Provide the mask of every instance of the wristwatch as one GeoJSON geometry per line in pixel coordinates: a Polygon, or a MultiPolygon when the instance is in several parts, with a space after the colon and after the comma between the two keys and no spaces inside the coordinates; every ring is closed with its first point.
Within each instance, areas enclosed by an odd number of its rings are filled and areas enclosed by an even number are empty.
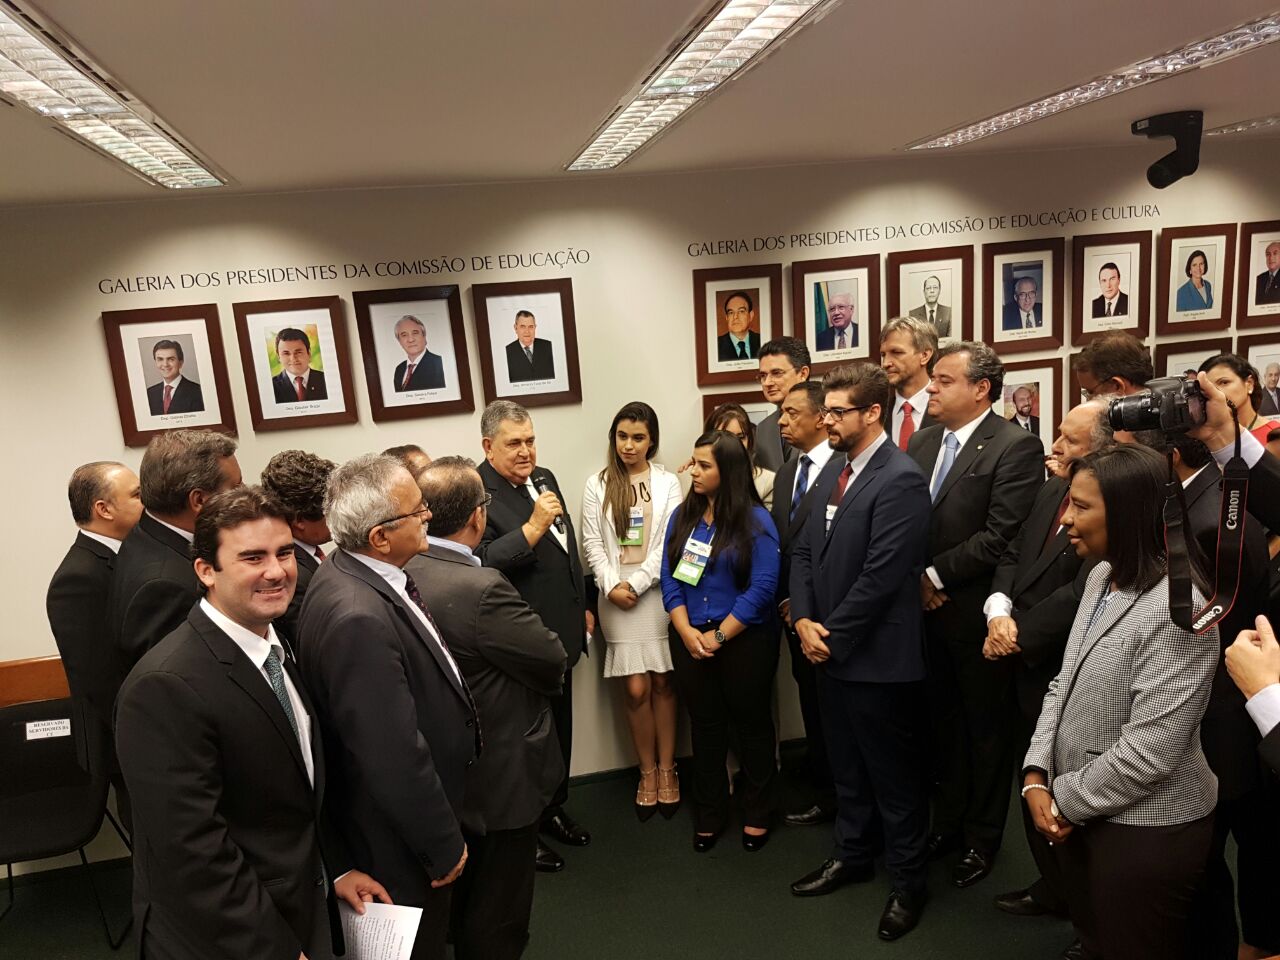
{"type": "Polygon", "coordinates": [[[717,643],[722,645],[727,642],[727,638],[723,632],[717,628],[714,632],[714,638],[717,643]]]}

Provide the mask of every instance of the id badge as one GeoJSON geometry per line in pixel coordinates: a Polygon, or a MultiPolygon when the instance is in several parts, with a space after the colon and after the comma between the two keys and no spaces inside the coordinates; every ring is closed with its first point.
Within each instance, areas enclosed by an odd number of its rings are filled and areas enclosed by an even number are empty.
{"type": "Polygon", "coordinates": [[[711,553],[711,543],[698,541],[691,535],[684,546],[681,559],[678,563],[673,574],[674,578],[691,586],[696,586],[704,572],[711,553]]]}
{"type": "Polygon", "coordinates": [[[835,514],[838,510],[839,504],[829,504],[826,506],[825,525],[825,532],[829,534],[831,524],[835,514]]]}
{"type": "Polygon", "coordinates": [[[631,507],[630,511],[627,530],[624,536],[619,542],[621,546],[643,546],[643,509],[639,507],[631,507]]]}

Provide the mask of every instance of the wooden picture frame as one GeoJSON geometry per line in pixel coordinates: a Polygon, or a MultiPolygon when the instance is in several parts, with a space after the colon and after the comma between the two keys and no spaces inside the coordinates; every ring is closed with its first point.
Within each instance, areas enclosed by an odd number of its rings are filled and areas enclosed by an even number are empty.
{"type": "Polygon", "coordinates": [[[1154,377],[1181,376],[1185,370],[1197,368],[1202,361],[1216,355],[1233,352],[1232,338],[1228,335],[1219,337],[1157,343],[1153,353],[1154,377]],[[1193,363],[1185,359],[1174,368],[1169,367],[1177,358],[1197,358],[1193,363]]]}
{"type": "MultiPolygon", "coordinates": [[[[769,408],[760,419],[764,419],[778,409],[775,405],[766,400],[760,390],[752,391],[738,391],[725,393],[702,394],[702,423],[705,423],[707,419],[718,406],[725,403],[737,403],[743,406],[749,413],[753,415],[753,407],[760,407],[762,412],[764,407],[769,408]]],[[[752,415],[753,423],[759,423],[752,415]]]]}
{"type": "Polygon", "coordinates": [[[811,353],[811,373],[816,376],[843,364],[878,359],[882,307],[880,280],[880,256],[876,254],[794,262],[791,267],[792,317],[793,335],[805,342],[811,353]],[[838,347],[831,319],[840,308],[833,301],[843,294],[852,306],[852,320],[845,329],[851,331],[845,348],[838,347]]]}
{"type": "Polygon", "coordinates": [[[757,377],[759,366],[758,347],[783,334],[782,264],[747,265],[693,270],[694,324],[696,381],[699,386],[751,382],[757,377]],[[737,317],[746,315],[747,352],[756,352],[741,359],[732,358],[732,341],[726,314],[731,305],[737,317]]]}
{"type": "Polygon", "coordinates": [[[1162,229],[1160,236],[1157,267],[1156,332],[1162,336],[1179,336],[1191,333],[1225,330],[1231,326],[1233,290],[1236,284],[1235,259],[1236,224],[1213,224],[1162,229]],[[1209,261],[1207,276],[1212,304],[1199,308],[1192,308],[1196,293],[1187,291],[1192,281],[1182,279],[1201,250],[1209,261]]]}
{"type": "Polygon", "coordinates": [[[1031,414],[1033,431],[1040,437],[1046,456],[1050,450],[1063,415],[1063,383],[1065,364],[1061,356],[1039,360],[1012,361],[1004,364],[1005,372],[1002,394],[994,407],[999,415],[1020,425],[1020,421],[1015,418],[1021,388],[1026,387],[1034,391],[1031,414]]]}
{"type": "Polygon", "coordinates": [[[1236,314],[1237,330],[1280,325],[1280,267],[1274,273],[1265,260],[1268,247],[1276,247],[1275,256],[1280,264],[1280,220],[1241,223],[1239,236],[1238,303],[1236,314]]]}
{"type": "Polygon", "coordinates": [[[582,397],[572,284],[570,277],[542,280],[481,284],[471,287],[486,404],[497,399],[511,399],[527,407],[581,402],[582,397]],[[527,352],[522,345],[529,317],[533,317],[534,325],[527,352]]]}
{"type": "Polygon", "coordinates": [[[348,424],[358,421],[352,384],[350,355],[341,297],[335,296],[237,302],[232,305],[252,423],[255,432],[348,424]]]}
{"type": "Polygon", "coordinates": [[[940,343],[955,339],[972,341],[974,326],[974,249],[972,244],[888,253],[886,266],[887,316],[892,319],[901,316],[915,316],[919,319],[928,319],[927,297],[932,286],[925,288],[932,277],[936,276],[939,290],[934,315],[936,321],[941,310],[947,310],[946,323],[936,322],[940,343]],[[921,292],[915,295],[916,279],[921,292]],[[917,301],[917,306],[906,306],[917,301]]]}
{"type": "Polygon", "coordinates": [[[1056,350],[1064,345],[1065,240],[1061,236],[1042,239],[983,244],[983,301],[982,306],[984,341],[1002,356],[1015,353],[1056,350]],[[1025,327],[1019,320],[1019,305],[1016,301],[1016,290],[1026,279],[1036,283],[1035,300],[1030,302],[1032,309],[1027,311],[1036,325],[1025,327]],[[1036,309],[1041,312],[1036,324],[1036,309]]]}
{"type": "MultiPolygon", "coordinates": [[[[1267,367],[1272,364],[1280,364],[1280,330],[1237,337],[1234,352],[1245,359],[1258,370],[1262,386],[1266,389],[1267,367]]],[[[1255,412],[1280,421],[1280,403],[1277,403],[1277,413],[1263,413],[1261,408],[1255,412]]],[[[1265,394],[1261,407],[1270,407],[1269,399],[1265,394]]],[[[1277,373],[1278,380],[1277,386],[1280,390],[1280,369],[1277,373]]]]}
{"type": "Polygon", "coordinates": [[[475,411],[473,388],[459,286],[453,285],[355,291],[352,295],[373,422],[388,422],[475,411]]]}
{"type": "Polygon", "coordinates": [[[144,447],[153,436],[171,429],[200,428],[235,435],[236,424],[216,303],[179,306],[107,311],[101,314],[123,438],[126,446],[144,447]],[[171,382],[169,411],[162,409],[166,376],[171,382]],[[158,360],[166,365],[162,373],[158,360]]]}
{"type": "Polygon", "coordinates": [[[1072,236],[1072,281],[1071,342],[1073,346],[1081,346],[1112,332],[1125,332],[1144,340],[1150,332],[1152,235],[1150,231],[1124,232],[1072,236]],[[1108,299],[1103,274],[1110,278],[1112,265],[1115,269],[1116,293],[1110,303],[1111,315],[1107,314],[1108,299]]]}

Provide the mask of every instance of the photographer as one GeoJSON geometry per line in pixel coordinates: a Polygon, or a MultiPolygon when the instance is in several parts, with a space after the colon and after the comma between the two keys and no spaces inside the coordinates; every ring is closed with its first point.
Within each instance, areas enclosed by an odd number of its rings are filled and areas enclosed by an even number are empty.
{"type": "MultiPolygon", "coordinates": [[[[1265,528],[1272,530],[1280,529],[1280,459],[1268,452],[1262,443],[1241,426],[1241,455],[1250,469],[1249,477],[1250,487],[1246,508],[1265,528]]],[[[1204,442],[1220,465],[1225,465],[1235,453],[1235,417],[1226,402],[1225,394],[1216,386],[1204,371],[1197,374],[1198,383],[1205,400],[1205,422],[1189,429],[1188,435],[1204,442]]]]}

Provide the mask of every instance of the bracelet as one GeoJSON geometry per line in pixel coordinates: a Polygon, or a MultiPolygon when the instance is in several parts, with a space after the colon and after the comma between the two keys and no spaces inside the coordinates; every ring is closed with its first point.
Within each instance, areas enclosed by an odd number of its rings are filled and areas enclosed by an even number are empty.
{"type": "Polygon", "coordinates": [[[1021,788],[1020,795],[1025,798],[1029,790],[1042,790],[1051,793],[1050,789],[1047,785],[1038,783],[1033,783],[1025,785],[1021,788]]]}

